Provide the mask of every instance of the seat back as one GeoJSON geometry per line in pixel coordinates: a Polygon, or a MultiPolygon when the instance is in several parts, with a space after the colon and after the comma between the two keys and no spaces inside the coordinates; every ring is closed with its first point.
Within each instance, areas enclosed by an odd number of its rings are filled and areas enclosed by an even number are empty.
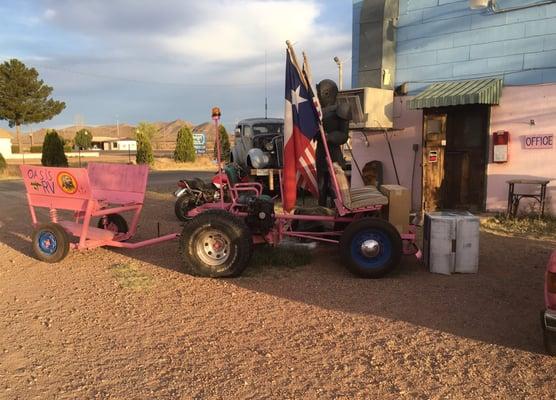
{"type": "Polygon", "coordinates": [[[97,200],[103,200],[112,204],[120,204],[143,203],[145,194],[148,175],[148,166],[143,165],[110,164],[108,163],[89,163],[87,169],[92,190],[93,198],[97,200]]]}
{"type": "Polygon", "coordinates": [[[229,185],[232,187],[236,184],[240,182],[240,180],[239,175],[237,170],[234,166],[233,164],[228,164],[223,168],[228,180],[229,185]]]}
{"type": "Polygon", "coordinates": [[[345,207],[349,208],[351,204],[350,186],[347,178],[345,172],[338,163],[333,163],[334,173],[335,174],[339,189],[342,200],[345,207]]]}

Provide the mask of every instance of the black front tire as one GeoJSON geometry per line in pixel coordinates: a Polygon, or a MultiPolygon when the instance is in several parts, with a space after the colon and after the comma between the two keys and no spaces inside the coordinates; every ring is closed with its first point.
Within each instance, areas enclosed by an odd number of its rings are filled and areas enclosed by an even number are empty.
{"type": "Polygon", "coordinates": [[[221,210],[208,210],[191,219],[184,229],[180,239],[180,255],[182,259],[182,265],[184,272],[195,276],[212,277],[232,277],[239,276],[247,266],[252,254],[252,239],[249,229],[243,221],[227,211],[221,210]]]}
{"type": "Polygon", "coordinates": [[[32,238],[32,246],[35,256],[40,260],[49,263],[57,263],[64,259],[68,254],[70,246],[69,236],[63,227],[55,223],[47,223],[40,226],[34,230],[32,238]]]}
{"type": "Polygon", "coordinates": [[[361,277],[366,278],[378,278],[382,277],[396,268],[401,259],[402,251],[402,240],[396,228],[386,221],[381,219],[365,217],[361,219],[353,221],[347,226],[340,239],[340,249],[343,260],[346,260],[348,270],[361,277]]]}
{"type": "Polygon", "coordinates": [[[119,214],[108,214],[108,215],[101,217],[98,222],[97,227],[100,229],[105,229],[110,230],[117,233],[127,233],[129,230],[128,225],[124,217],[119,214]]]}
{"type": "Polygon", "coordinates": [[[190,193],[186,193],[176,198],[174,210],[176,216],[180,221],[185,222],[191,220],[191,217],[187,216],[188,212],[197,206],[194,195],[190,193]]]}

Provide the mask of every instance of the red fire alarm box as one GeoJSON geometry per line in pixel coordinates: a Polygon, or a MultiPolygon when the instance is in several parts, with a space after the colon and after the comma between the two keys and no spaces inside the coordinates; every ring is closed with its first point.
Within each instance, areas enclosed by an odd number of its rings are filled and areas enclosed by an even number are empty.
{"type": "Polygon", "coordinates": [[[503,163],[508,161],[509,131],[498,131],[493,133],[493,162],[498,163],[503,163]]]}

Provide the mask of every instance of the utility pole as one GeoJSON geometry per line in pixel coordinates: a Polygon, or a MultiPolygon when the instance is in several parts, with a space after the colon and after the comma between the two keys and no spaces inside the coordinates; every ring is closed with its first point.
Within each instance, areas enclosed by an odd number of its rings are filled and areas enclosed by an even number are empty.
{"type": "Polygon", "coordinates": [[[343,88],[343,64],[344,62],[340,60],[336,55],[334,58],[334,60],[338,67],[338,73],[339,75],[338,80],[339,80],[338,84],[339,90],[342,90],[343,88]]]}
{"type": "Polygon", "coordinates": [[[119,125],[119,117],[120,116],[116,115],[117,121],[117,136],[118,140],[120,138],[119,125]]]}
{"type": "Polygon", "coordinates": [[[265,47],[265,119],[267,118],[268,108],[267,86],[267,51],[265,47]]]}

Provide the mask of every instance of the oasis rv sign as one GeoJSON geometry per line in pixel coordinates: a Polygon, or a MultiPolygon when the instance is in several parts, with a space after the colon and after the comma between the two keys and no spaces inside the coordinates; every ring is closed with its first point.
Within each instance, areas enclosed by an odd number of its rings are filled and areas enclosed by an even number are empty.
{"type": "Polygon", "coordinates": [[[523,138],[523,143],[524,149],[549,149],[553,148],[554,142],[554,134],[539,134],[537,135],[525,135],[523,138]]]}

